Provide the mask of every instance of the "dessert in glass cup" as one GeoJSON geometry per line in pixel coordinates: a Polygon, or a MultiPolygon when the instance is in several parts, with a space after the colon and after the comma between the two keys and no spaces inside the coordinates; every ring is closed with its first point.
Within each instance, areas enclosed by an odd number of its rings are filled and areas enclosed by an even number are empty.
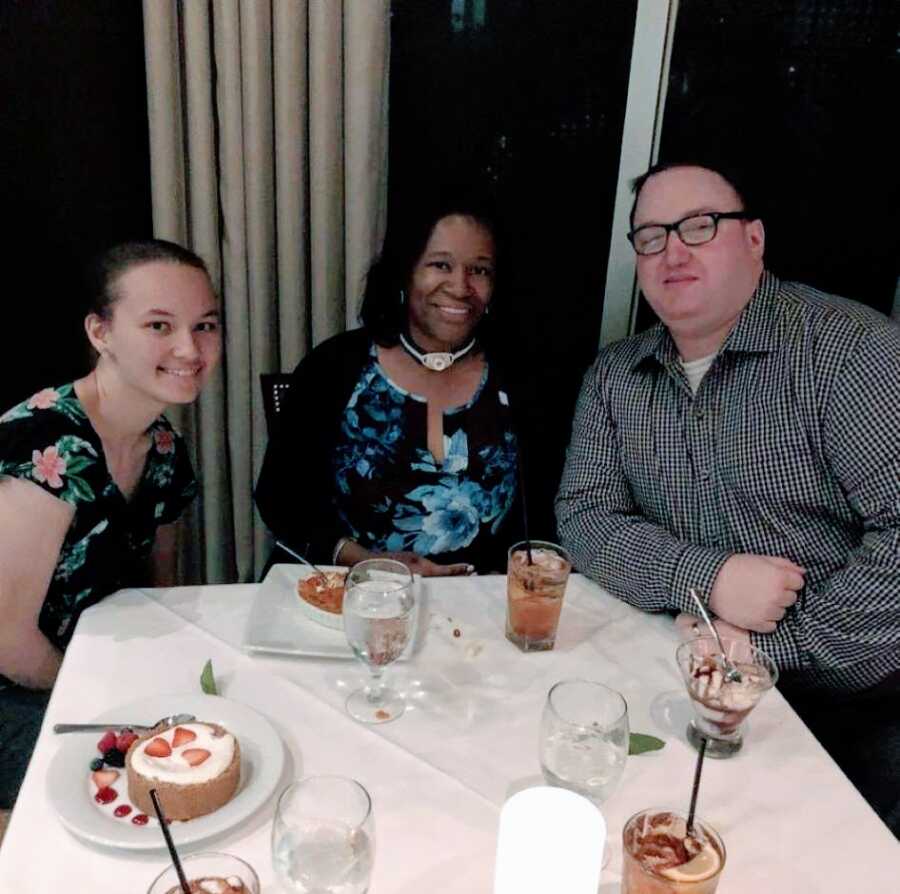
{"type": "Polygon", "coordinates": [[[703,737],[708,740],[706,755],[715,758],[728,757],[738,752],[743,744],[741,724],[763,696],[777,682],[778,672],[772,659],[759,649],[747,643],[729,640],[724,643],[728,658],[740,673],[741,680],[726,680],[721,653],[713,636],[699,636],[680,645],[675,654],[695,714],[687,729],[688,740],[698,749],[703,737]]]}

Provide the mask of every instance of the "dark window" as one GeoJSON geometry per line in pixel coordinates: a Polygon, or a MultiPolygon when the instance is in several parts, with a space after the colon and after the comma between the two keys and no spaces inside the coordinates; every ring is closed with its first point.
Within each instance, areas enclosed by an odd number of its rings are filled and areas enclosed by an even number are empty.
{"type": "Polygon", "coordinates": [[[88,359],[83,328],[85,301],[80,274],[85,258],[115,241],[152,236],[148,134],[141,4],[107,0],[21,0],[0,3],[0,190],[7,235],[4,245],[4,328],[22,347],[20,351],[7,350],[0,374],[0,412],[42,387],[62,384],[86,371],[88,359]]]}
{"type": "MultiPolygon", "coordinates": [[[[775,0],[760,5],[736,0],[681,0],[677,19],[661,143],[660,159],[687,157],[711,150],[747,169],[767,230],[767,263],[774,273],[864,302],[889,315],[900,271],[898,143],[895,133],[900,5],[879,0],[775,0]]],[[[653,317],[643,305],[640,329],[653,317]]]]}

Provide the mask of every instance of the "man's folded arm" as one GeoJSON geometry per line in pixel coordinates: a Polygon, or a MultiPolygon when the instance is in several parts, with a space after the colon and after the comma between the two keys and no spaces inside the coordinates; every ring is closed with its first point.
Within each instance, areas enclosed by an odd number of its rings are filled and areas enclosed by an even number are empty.
{"type": "Polygon", "coordinates": [[[841,688],[862,689],[881,681],[892,671],[900,670],[900,413],[897,396],[900,385],[900,329],[889,325],[866,334],[846,363],[829,398],[825,417],[824,438],[828,461],[862,526],[862,543],[850,553],[847,563],[811,590],[807,589],[773,634],[752,634],[755,642],[774,656],[784,668],[814,667],[841,688]]]}

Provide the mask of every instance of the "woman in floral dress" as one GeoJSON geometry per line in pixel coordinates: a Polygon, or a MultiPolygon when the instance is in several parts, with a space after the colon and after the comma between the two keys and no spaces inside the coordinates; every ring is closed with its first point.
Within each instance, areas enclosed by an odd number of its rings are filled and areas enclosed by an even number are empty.
{"type": "Polygon", "coordinates": [[[0,808],[10,806],[37,733],[48,689],[52,686],[79,613],[122,586],[173,579],[173,524],[198,489],[184,443],[161,413],[167,405],[193,402],[218,362],[221,351],[218,302],[203,262],[193,253],[171,243],[155,240],[121,245],[108,251],[97,264],[93,306],[85,321],[86,334],[97,357],[93,371],[72,383],[45,389],[0,416],[0,650],[0,808]]]}
{"type": "MultiPolygon", "coordinates": [[[[347,565],[375,555],[397,558],[422,575],[446,575],[505,569],[505,552],[516,536],[521,513],[512,509],[518,491],[519,429],[513,418],[515,395],[499,362],[491,329],[497,254],[493,219],[478,205],[463,198],[440,201],[390,228],[382,254],[368,274],[361,315],[364,327],[331,338],[312,351],[295,370],[286,402],[271,436],[255,495],[261,515],[276,538],[315,562],[347,565]]],[[[292,561],[285,553],[276,550],[273,561],[292,561]]]]}

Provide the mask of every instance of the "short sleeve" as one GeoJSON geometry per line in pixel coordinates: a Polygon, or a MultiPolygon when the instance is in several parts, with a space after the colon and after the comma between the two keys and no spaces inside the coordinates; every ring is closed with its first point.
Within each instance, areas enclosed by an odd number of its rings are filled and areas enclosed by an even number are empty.
{"type": "Polygon", "coordinates": [[[151,478],[156,489],[154,514],[156,525],[171,524],[179,518],[187,505],[197,496],[199,488],[183,437],[175,431],[165,417],[160,417],[154,427],[152,448],[154,452],[151,478]]]}
{"type": "Polygon", "coordinates": [[[106,483],[105,463],[99,453],[99,446],[70,384],[57,389],[45,389],[5,413],[0,419],[0,476],[14,477],[34,483],[50,494],[76,507],[81,503],[92,502],[97,499],[106,483]]]}

